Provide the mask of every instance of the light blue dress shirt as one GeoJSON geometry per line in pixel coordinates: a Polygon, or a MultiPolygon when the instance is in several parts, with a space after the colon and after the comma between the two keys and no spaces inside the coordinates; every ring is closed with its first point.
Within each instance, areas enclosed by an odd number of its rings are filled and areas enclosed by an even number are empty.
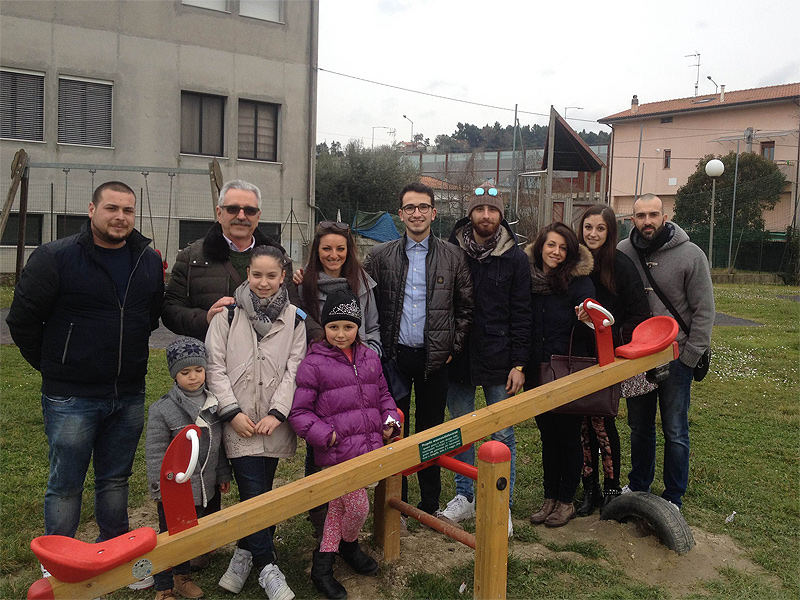
{"type": "Polygon", "coordinates": [[[417,242],[407,237],[405,249],[409,262],[408,271],[405,284],[403,306],[400,323],[399,344],[410,347],[424,347],[425,343],[424,335],[426,322],[426,259],[429,247],[430,235],[421,242],[417,242]]]}

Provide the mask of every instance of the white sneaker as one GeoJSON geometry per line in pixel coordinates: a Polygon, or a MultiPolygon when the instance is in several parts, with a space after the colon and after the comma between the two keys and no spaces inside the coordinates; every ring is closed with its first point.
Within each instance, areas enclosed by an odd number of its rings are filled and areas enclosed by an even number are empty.
{"type": "Polygon", "coordinates": [[[148,577],[133,583],[127,586],[131,590],[137,591],[149,589],[154,586],[154,580],[153,576],[148,576],[148,577]]]}
{"type": "Polygon", "coordinates": [[[513,525],[511,515],[511,511],[509,508],[508,527],[508,538],[510,539],[513,535],[513,525]]]}
{"type": "Polygon", "coordinates": [[[676,511],[680,512],[680,507],[675,503],[671,501],[667,500],[667,501],[676,511]]]}
{"type": "Polygon", "coordinates": [[[40,566],[43,578],[51,577],[52,576],[48,570],[40,563],[40,566]]]}
{"type": "Polygon", "coordinates": [[[268,564],[262,570],[258,579],[259,583],[266,593],[270,600],[293,600],[295,596],[294,592],[290,589],[283,574],[275,564],[268,564]]]}
{"type": "Polygon", "coordinates": [[[224,589],[235,594],[241,592],[249,575],[252,568],[252,555],[250,551],[239,548],[237,547],[226,571],[221,578],[218,585],[224,589]]]}
{"type": "Polygon", "coordinates": [[[475,501],[469,502],[465,496],[458,494],[450,501],[440,515],[456,523],[475,517],[475,501]]]}
{"type": "Polygon", "coordinates": [[[622,488],[621,493],[621,494],[625,494],[633,492],[629,485],[626,485],[622,488]]]}

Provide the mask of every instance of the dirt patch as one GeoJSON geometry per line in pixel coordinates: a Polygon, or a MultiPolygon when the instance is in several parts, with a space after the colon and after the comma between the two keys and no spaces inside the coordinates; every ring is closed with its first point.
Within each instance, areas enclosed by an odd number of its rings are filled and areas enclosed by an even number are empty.
{"type": "MultiPolygon", "coordinates": [[[[536,527],[542,543],[526,543],[511,539],[509,546],[510,553],[525,560],[553,558],[583,562],[592,560],[574,552],[554,552],[546,547],[547,543],[563,544],[579,541],[599,541],[608,553],[608,560],[599,561],[609,567],[622,569],[631,580],[665,588],[670,597],[678,598],[702,591],[702,581],[718,579],[720,569],[729,568],[769,577],[777,587],[781,583],[748,558],[743,550],[728,536],[709,533],[697,527],[691,527],[696,544],[690,552],[681,556],[666,548],[653,536],[643,536],[632,523],[623,524],[612,521],[600,521],[598,514],[589,517],[573,519],[568,526],[554,529],[536,527]]],[[[384,597],[386,589],[399,590],[404,586],[411,574],[421,572],[436,574],[450,572],[453,568],[467,564],[474,558],[474,552],[469,548],[425,527],[418,527],[409,537],[401,539],[401,557],[395,564],[381,567],[382,577],[361,577],[338,561],[336,575],[348,591],[349,598],[356,600],[384,597]]],[[[155,503],[148,503],[143,507],[130,510],[130,527],[151,526],[157,522],[155,503]]],[[[95,521],[89,521],[81,527],[77,537],[86,541],[92,541],[98,536],[95,521]]],[[[515,527],[526,527],[524,521],[515,519],[515,527]]],[[[370,534],[363,533],[362,540],[366,542],[370,534]]],[[[466,584],[472,589],[472,581],[466,584]]]]}

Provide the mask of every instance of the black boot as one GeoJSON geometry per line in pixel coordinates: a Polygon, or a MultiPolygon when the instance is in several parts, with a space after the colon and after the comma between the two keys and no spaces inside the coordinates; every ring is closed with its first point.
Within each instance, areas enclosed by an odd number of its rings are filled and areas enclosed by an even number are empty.
{"type": "Polygon", "coordinates": [[[318,549],[313,552],[313,559],[311,573],[311,579],[318,591],[330,600],[339,600],[347,598],[347,592],[343,585],[334,578],[333,573],[333,568],[336,554],[333,552],[320,552],[318,549]]]}
{"type": "Polygon", "coordinates": [[[348,565],[359,574],[366,575],[371,575],[377,573],[379,567],[376,561],[371,557],[363,552],[358,545],[358,540],[348,542],[341,540],[339,546],[339,553],[348,565]]]}
{"type": "Polygon", "coordinates": [[[597,507],[601,506],[603,499],[603,495],[600,489],[597,474],[593,474],[582,478],[583,482],[584,496],[582,503],[576,512],[576,516],[583,517],[591,515],[597,507]]]}
{"type": "Polygon", "coordinates": [[[601,510],[601,514],[604,509],[614,500],[621,495],[622,491],[618,484],[617,486],[613,487],[605,487],[603,495],[604,496],[601,510]]]}

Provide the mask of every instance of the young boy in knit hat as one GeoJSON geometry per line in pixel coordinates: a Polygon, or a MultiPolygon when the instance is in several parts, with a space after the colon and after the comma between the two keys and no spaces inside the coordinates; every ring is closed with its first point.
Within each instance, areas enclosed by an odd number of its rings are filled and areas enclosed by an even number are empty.
{"type": "MultiPolygon", "coordinates": [[[[204,516],[206,508],[218,492],[228,492],[230,488],[231,470],[222,445],[222,423],[218,416],[217,398],[205,388],[207,353],[204,343],[194,338],[182,337],[171,342],[166,349],[166,356],[170,374],[175,381],[171,390],[149,407],[145,448],[150,495],[157,503],[160,532],[167,531],[166,519],[161,500],[160,479],[161,464],[167,449],[173,438],[178,435],[185,426],[195,424],[201,428],[197,466],[191,478],[191,485],[198,518],[204,516]]],[[[177,594],[185,598],[201,598],[204,592],[191,580],[189,560],[179,565],[155,575],[156,600],[166,600],[175,598],[177,594]]]]}

